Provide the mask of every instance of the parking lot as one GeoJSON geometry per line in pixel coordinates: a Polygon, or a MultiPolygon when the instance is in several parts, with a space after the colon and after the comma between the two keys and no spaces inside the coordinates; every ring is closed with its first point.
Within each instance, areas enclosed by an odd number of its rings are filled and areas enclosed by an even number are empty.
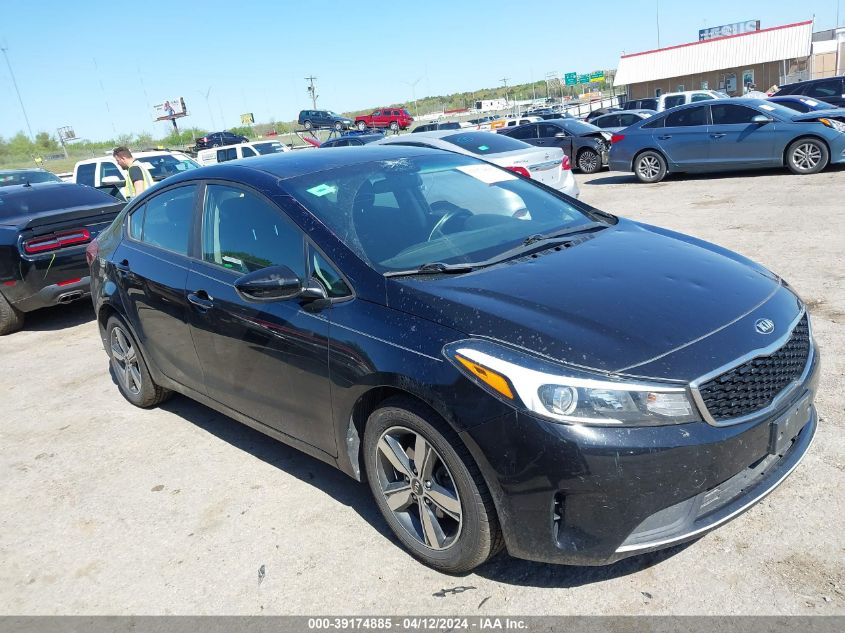
{"type": "Polygon", "coordinates": [[[799,177],[782,170],[740,175],[672,176],[658,185],[638,185],[633,175],[603,171],[591,177],[577,176],[583,200],[605,210],[701,237],[740,252],[784,276],[809,305],[824,365],[817,400],[821,420],[816,440],[804,462],[773,494],[735,521],[691,544],[600,568],[561,567],[516,560],[502,554],[465,577],[445,576],[417,563],[398,545],[380,516],[367,488],[325,465],[188,399],[177,397],[155,410],[137,410],[121,397],[111,379],[89,302],[32,313],[24,331],[0,339],[0,385],[4,409],[0,436],[0,611],[23,614],[313,614],[329,612],[348,614],[845,614],[845,547],[840,537],[845,509],[845,331],[845,168],[832,168],[816,175],[799,177]]]}

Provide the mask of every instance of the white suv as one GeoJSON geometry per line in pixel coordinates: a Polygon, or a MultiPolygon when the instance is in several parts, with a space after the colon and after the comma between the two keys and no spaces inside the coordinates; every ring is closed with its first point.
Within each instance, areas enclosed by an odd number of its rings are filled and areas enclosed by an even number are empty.
{"type": "MultiPolygon", "coordinates": [[[[127,174],[117,163],[111,154],[101,157],[83,160],[76,163],[73,174],[73,182],[90,186],[104,191],[117,198],[128,199],[127,195],[126,180],[127,174]]],[[[153,180],[157,182],[175,174],[200,167],[198,163],[185,154],[179,152],[163,150],[133,152],[133,157],[146,166],[153,180]]]]}
{"type": "Polygon", "coordinates": [[[272,140],[253,141],[219,148],[210,148],[197,151],[197,162],[203,166],[262,155],[278,153],[290,151],[288,147],[279,141],[270,139],[272,140]]]}

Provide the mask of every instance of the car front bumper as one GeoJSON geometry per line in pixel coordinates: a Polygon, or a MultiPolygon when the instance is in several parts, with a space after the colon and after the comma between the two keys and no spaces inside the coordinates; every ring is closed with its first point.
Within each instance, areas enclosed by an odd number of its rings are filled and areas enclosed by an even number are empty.
{"type": "Polygon", "coordinates": [[[818,380],[818,356],[815,352],[803,383],[790,394],[789,402],[768,416],[721,428],[704,422],[656,427],[606,427],[558,424],[519,412],[471,428],[461,435],[477,461],[493,495],[509,553],[517,558],[575,565],[600,565],[692,540],[743,513],[779,485],[804,457],[816,432],[817,416],[813,403],[818,380]]]}

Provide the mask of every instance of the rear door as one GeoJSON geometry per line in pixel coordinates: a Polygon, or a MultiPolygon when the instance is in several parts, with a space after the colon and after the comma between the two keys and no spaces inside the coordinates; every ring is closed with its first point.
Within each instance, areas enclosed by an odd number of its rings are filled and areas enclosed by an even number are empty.
{"type": "Polygon", "coordinates": [[[753,108],[733,103],[721,104],[714,102],[710,107],[712,121],[708,134],[711,141],[709,148],[710,155],[709,161],[713,168],[728,168],[740,166],[762,166],[778,164],[784,147],[777,148],[775,141],[777,137],[778,124],[774,122],[765,124],[753,123],[752,119],[762,113],[753,108]]]}
{"type": "Polygon", "coordinates": [[[235,290],[234,283],[241,275],[274,265],[286,265],[302,279],[306,279],[305,237],[299,228],[273,203],[252,189],[225,183],[207,184],[202,211],[201,245],[199,256],[188,275],[187,287],[193,338],[203,370],[208,395],[223,404],[274,429],[335,455],[336,445],[331,424],[330,396],[328,374],[328,319],[324,313],[305,309],[298,299],[263,302],[248,301],[235,290]]]}
{"type": "Polygon", "coordinates": [[[115,266],[120,294],[128,312],[128,317],[150,361],[165,375],[175,381],[201,393],[205,393],[202,373],[189,328],[189,315],[185,286],[190,265],[189,255],[192,247],[193,218],[195,213],[197,185],[191,184],[168,188],[150,198],[129,215],[128,232],[111,257],[111,263],[115,266]]]}
{"type": "Polygon", "coordinates": [[[669,113],[665,118],[665,126],[654,131],[654,138],[659,149],[666,155],[671,167],[676,169],[693,171],[699,169],[706,169],[709,159],[709,152],[710,140],[708,134],[709,113],[707,105],[700,105],[680,109],[669,113]]]}

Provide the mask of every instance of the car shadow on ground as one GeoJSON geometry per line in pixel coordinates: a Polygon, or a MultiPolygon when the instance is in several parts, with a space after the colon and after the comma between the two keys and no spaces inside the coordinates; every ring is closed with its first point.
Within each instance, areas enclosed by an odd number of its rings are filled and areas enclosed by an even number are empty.
{"type": "Polygon", "coordinates": [[[639,572],[658,564],[676,555],[688,547],[692,543],[685,543],[674,547],[629,558],[610,565],[598,566],[578,566],[541,563],[512,558],[505,551],[472,572],[484,578],[504,584],[542,588],[573,588],[605,581],[639,572]]]}
{"type": "MultiPolygon", "coordinates": [[[[354,480],[336,468],[230,418],[202,404],[183,396],[176,395],[172,398],[159,407],[179,416],[233,446],[315,487],[356,512],[368,523],[396,546],[401,546],[384,521],[371,495],[368,485],[354,480]]],[[[113,382],[115,377],[111,371],[113,382]]]]}
{"type": "MultiPolygon", "coordinates": [[[[338,502],[349,507],[397,548],[405,550],[386,524],[372,497],[368,485],[355,481],[334,467],[276,440],[186,397],[177,395],[159,407],[186,420],[230,444],[320,490],[338,502]]],[[[469,574],[461,574],[457,578],[468,578],[472,573],[499,583],[524,586],[567,588],[603,581],[637,572],[657,564],[683,550],[688,544],[631,558],[608,566],[598,567],[581,567],[539,563],[516,559],[503,552],[469,574]]],[[[412,560],[408,553],[410,564],[421,564],[412,560]]]]}
{"type": "Polygon", "coordinates": [[[90,298],[85,298],[66,305],[58,305],[26,313],[23,331],[55,331],[77,326],[95,320],[95,315],[90,298]]]}

